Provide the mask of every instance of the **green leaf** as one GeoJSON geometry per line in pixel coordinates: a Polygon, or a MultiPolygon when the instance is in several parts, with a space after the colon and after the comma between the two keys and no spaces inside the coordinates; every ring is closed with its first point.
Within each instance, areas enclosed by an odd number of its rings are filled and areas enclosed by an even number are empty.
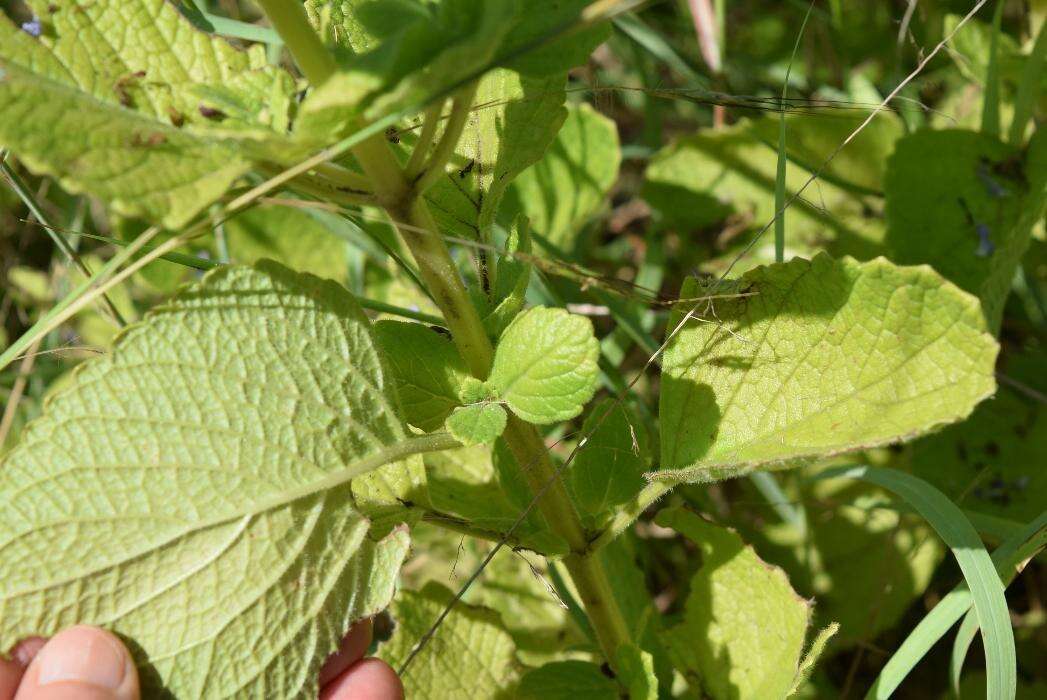
{"type": "MultiPolygon", "coordinates": [[[[727,129],[706,130],[679,140],[660,151],[648,166],[642,195],[656,212],[662,225],[688,235],[696,247],[704,242],[696,232],[718,226],[735,234],[706,244],[712,261],[697,258],[709,272],[721,271],[735,260],[739,251],[732,245],[744,245],[774,217],[777,170],[777,120],[763,120],[752,122],[744,121],[727,129]]],[[[810,257],[823,250],[837,256],[849,255],[865,260],[882,253],[883,221],[870,215],[874,202],[867,202],[860,195],[879,188],[881,169],[872,164],[881,163],[902,130],[896,119],[874,121],[841,155],[847,163],[836,159],[819,179],[816,196],[796,198],[788,210],[785,227],[786,259],[795,255],[810,257]]],[[[790,143],[788,147],[790,163],[785,181],[785,194],[788,202],[847,134],[861,120],[794,117],[786,120],[790,143]]],[[[750,250],[742,264],[775,263],[774,236],[767,235],[750,250]]]]}
{"type": "Polygon", "coordinates": [[[692,579],[682,622],[663,633],[663,638],[678,670],[693,684],[715,700],[783,698],[791,691],[799,668],[810,615],[810,604],[793,591],[784,572],[765,563],[732,531],[721,528],[682,508],[672,508],[659,513],[655,523],[675,530],[700,546],[703,564],[692,579]]]}
{"type": "Polygon", "coordinates": [[[566,116],[565,99],[565,74],[538,78],[525,76],[507,69],[494,69],[480,80],[474,102],[475,107],[445,174],[426,195],[432,211],[442,229],[451,235],[485,241],[491,241],[490,230],[507,189],[518,175],[541,158],[556,136],[566,116]]]}
{"type": "MultiPolygon", "coordinates": [[[[692,307],[708,316],[688,321],[668,345],[663,362],[660,410],[663,466],[658,478],[677,480],[709,480],[810,457],[827,456],[908,439],[966,417],[976,404],[995,390],[993,374],[998,345],[987,332],[978,302],[925,267],[898,267],[881,258],[865,263],[819,255],[813,261],[799,260],[758,268],[743,276],[733,289],[748,296],[716,302],[710,313],[701,301],[678,305],[667,327],[673,331],[692,307]]],[[[682,297],[699,297],[703,290],[692,280],[683,289],[682,297]]]]}
{"type": "Polygon", "coordinates": [[[940,491],[912,475],[886,468],[860,466],[832,468],[822,473],[826,478],[841,477],[859,479],[888,489],[914,508],[926,519],[953,553],[971,593],[979,624],[982,630],[988,677],[988,699],[995,700],[1014,697],[1016,684],[1016,656],[1013,632],[1003,586],[994,564],[977,533],[961,510],[940,491]]]}
{"type": "Polygon", "coordinates": [[[837,621],[841,626],[834,645],[848,647],[879,635],[895,626],[927,590],[946,553],[944,546],[922,519],[893,507],[890,495],[877,487],[851,480],[810,480],[814,466],[796,471],[786,482],[789,502],[804,503],[808,523],[831,523],[831,527],[809,527],[806,535],[788,523],[753,522],[742,533],[763,555],[784,568],[797,592],[818,602],[815,608],[818,626],[826,626],[837,621]],[[855,600],[874,601],[876,615],[870,615],[869,606],[855,606],[855,600]]]}
{"type": "Polygon", "coordinates": [[[487,382],[498,398],[504,401],[517,416],[531,423],[548,424],[568,420],[580,414],[584,406],[592,397],[597,387],[599,346],[589,319],[557,308],[534,307],[516,317],[499,339],[490,376],[487,382]]]}
{"type": "Polygon", "coordinates": [[[54,176],[68,191],[90,193],[109,202],[116,211],[178,228],[223,194],[256,158],[287,150],[280,135],[287,129],[295,87],[290,73],[267,65],[261,45],[242,52],[221,39],[200,33],[165,0],[97,0],[91,3],[59,0],[30,3],[45,27],[38,38],[18,29],[6,16],[0,16],[0,143],[11,148],[33,171],[54,176]]]}
{"type": "Polygon", "coordinates": [[[503,407],[495,403],[479,403],[456,408],[447,419],[446,426],[451,435],[464,445],[490,443],[500,436],[506,427],[507,415],[503,407]]]}
{"type": "Polygon", "coordinates": [[[491,63],[503,38],[512,26],[516,8],[511,0],[490,0],[480,3],[469,0],[444,0],[437,4],[416,4],[417,10],[400,14],[396,6],[392,15],[414,20],[398,24],[391,22],[382,2],[371,8],[361,3],[354,10],[355,17],[375,29],[381,41],[367,52],[346,58],[338,72],[313,90],[302,104],[295,133],[304,141],[325,143],[346,135],[362,115],[372,119],[411,106],[425,104],[430,98],[450,92],[472,73],[491,63]]]}
{"type": "Polygon", "coordinates": [[[514,255],[516,253],[530,254],[531,250],[530,235],[530,224],[526,218],[518,216],[511,226],[505,246],[505,253],[499,255],[496,267],[496,280],[489,296],[478,290],[474,293],[474,300],[479,308],[483,310],[483,322],[486,330],[491,337],[499,336],[524,306],[532,271],[532,264],[514,255]]]}
{"type": "MultiPolygon", "coordinates": [[[[523,509],[516,499],[510,499],[499,480],[492,456],[492,445],[477,445],[459,449],[427,454],[424,458],[428,488],[428,496],[433,508],[439,513],[454,517],[479,529],[488,531],[499,537],[509,532],[519,519],[523,509]]],[[[516,527],[511,540],[537,552],[552,555],[565,555],[569,548],[563,539],[550,533],[539,513],[533,511],[516,527]]]]}
{"type": "MultiPolygon", "coordinates": [[[[462,697],[494,698],[506,696],[515,688],[521,671],[512,638],[505,629],[498,614],[486,608],[458,602],[437,630],[434,638],[420,652],[402,676],[406,697],[439,700],[462,697]]],[[[429,583],[420,591],[402,591],[392,605],[392,613],[397,625],[393,637],[379,648],[378,656],[397,668],[405,661],[417,642],[430,628],[437,617],[452,599],[452,592],[439,584],[429,583]]]]}
{"type": "Polygon", "coordinates": [[[590,436],[577,452],[569,473],[570,484],[578,506],[585,513],[596,516],[606,513],[615,506],[628,502],[647,483],[643,476],[648,467],[650,456],[646,429],[632,410],[626,404],[605,398],[592,409],[582,428],[582,435],[590,436]]]}
{"type": "Polygon", "coordinates": [[[1029,244],[1032,227],[1041,220],[1047,207],[1047,135],[1037,134],[1025,155],[993,138],[979,133],[956,130],[932,131],[924,130],[900,140],[889,162],[886,184],[888,229],[887,240],[891,259],[901,264],[928,263],[951,282],[980,297],[990,329],[998,330],[1015,270],[1029,244]]]}
{"type": "Polygon", "coordinates": [[[619,696],[617,684],[601,671],[599,665],[579,660],[568,660],[551,662],[529,672],[523,677],[516,695],[519,700],[616,700],[619,696]]]}
{"type": "Polygon", "coordinates": [[[343,281],[348,273],[347,244],[337,238],[327,226],[307,212],[289,207],[261,205],[250,208],[225,222],[226,238],[231,260],[236,263],[252,264],[263,258],[273,259],[293,269],[307,271],[320,277],[343,281]]]}
{"type": "MultiPolygon", "coordinates": [[[[547,574],[550,564],[545,558],[514,546],[514,551],[503,550],[490,560],[480,577],[468,588],[463,597],[464,602],[489,608],[499,613],[503,624],[514,640],[520,662],[535,667],[555,658],[565,651],[584,641],[580,633],[569,625],[566,612],[557,596],[551,592],[547,574]]],[[[453,585],[459,583],[480,564],[493,547],[493,543],[470,537],[464,538],[456,532],[423,522],[413,528],[411,533],[413,554],[402,570],[402,588],[417,590],[430,581],[453,585]]],[[[441,452],[432,456],[448,455],[452,452],[441,452]]]]}
{"type": "MultiPolygon", "coordinates": [[[[883,667],[879,675],[867,693],[866,698],[879,700],[888,698],[929,650],[934,646],[965,613],[969,614],[973,599],[967,586],[961,583],[938,602],[910,633],[883,667]]],[[[992,560],[1004,584],[1008,586],[1025,563],[1047,545],[1047,512],[1043,512],[992,553],[992,560]]]]}
{"type": "Polygon", "coordinates": [[[629,700],[658,700],[658,684],[655,676],[652,656],[632,643],[619,647],[617,654],[617,670],[620,683],[627,689],[629,700]]]}
{"type": "Polygon", "coordinates": [[[557,136],[542,159],[520,174],[510,188],[507,209],[518,211],[529,217],[534,231],[557,250],[572,252],[581,229],[603,204],[617,178],[621,157],[616,123],[584,104],[578,107],[571,107],[557,136]]]}
{"type": "Polygon", "coordinates": [[[366,317],[343,287],[266,262],[255,268],[221,267],[123,332],[108,355],[79,366],[71,387],[58,394],[0,467],[0,648],[31,635],[50,635],[76,622],[103,625],[130,640],[150,698],[164,689],[177,697],[316,695],[317,670],[352,621],[376,613],[388,603],[409,541],[401,527],[374,541],[406,515],[398,501],[412,498],[422,484],[418,452],[454,444],[406,436],[366,317]]]}
{"type": "Polygon", "coordinates": [[[1024,521],[1036,517],[1047,502],[1047,471],[1041,466],[1047,463],[1047,413],[1041,405],[1028,401],[1006,386],[1000,388],[993,400],[982,403],[967,420],[914,443],[903,464],[916,475],[940,489],[954,500],[979,513],[1024,521]]]}
{"type": "MultiPolygon", "coordinates": [[[[595,47],[609,36],[609,27],[605,24],[592,27],[564,38],[545,43],[548,38],[577,21],[581,12],[592,0],[485,0],[484,5],[498,5],[500,11],[506,12],[513,18],[505,23],[506,37],[497,54],[510,58],[509,67],[522,73],[545,75],[561,72],[584,63],[595,47]]],[[[433,5],[440,10],[455,4],[455,0],[442,0],[425,4],[416,0],[306,0],[305,5],[311,20],[328,42],[361,53],[372,50],[384,40],[389,40],[405,27],[420,21],[432,23],[433,5]]],[[[457,3],[467,7],[469,3],[457,3]]]]}
{"type": "Polygon", "coordinates": [[[459,388],[469,377],[468,369],[449,337],[423,325],[407,322],[384,320],[373,324],[376,339],[388,363],[391,378],[400,402],[405,420],[423,430],[429,432],[439,429],[455,407],[459,405],[459,388]]]}
{"type": "Polygon", "coordinates": [[[612,594],[632,639],[644,652],[651,655],[655,674],[663,687],[671,687],[673,679],[673,666],[662,639],[664,618],[655,604],[652,592],[647,586],[648,572],[655,564],[643,542],[631,534],[618,537],[600,549],[597,553],[605,570],[614,573],[609,577],[612,594]]]}
{"type": "Polygon", "coordinates": [[[574,31],[567,36],[549,41],[554,34],[577,25],[582,10],[592,4],[592,0],[522,0],[519,4],[518,22],[509,34],[499,55],[510,57],[508,67],[527,75],[549,75],[562,72],[585,63],[595,48],[610,36],[610,27],[608,23],[602,23],[580,31],[574,31]]]}

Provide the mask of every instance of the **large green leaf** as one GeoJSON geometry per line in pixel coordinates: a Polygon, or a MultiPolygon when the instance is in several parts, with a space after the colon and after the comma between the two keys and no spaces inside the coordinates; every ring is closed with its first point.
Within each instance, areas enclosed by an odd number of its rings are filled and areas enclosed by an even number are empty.
{"type": "Polygon", "coordinates": [[[676,667],[695,688],[700,688],[714,700],[784,698],[793,687],[800,667],[806,633],[810,618],[810,604],[794,592],[784,572],[763,562],[734,532],[722,528],[683,508],[674,508],[660,512],[655,522],[678,531],[700,547],[703,564],[691,580],[682,623],[663,632],[663,638],[676,667]]]}
{"type": "Polygon", "coordinates": [[[572,251],[581,228],[601,206],[617,178],[621,158],[617,128],[614,122],[595,111],[587,104],[569,109],[567,117],[556,138],[540,161],[521,173],[511,185],[507,208],[521,212],[529,217],[532,228],[545,241],[561,251],[572,251]]]}
{"type": "Polygon", "coordinates": [[[1037,134],[1024,154],[986,134],[957,130],[932,131],[921,131],[900,141],[888,164],[886,184],[888,227],[887,240],[891,259],[903,264],[928,263],[956,285],[980,297],[990,329],[997,330],[1018,262],[1028,248],[1033,225],[1042,220],[1047,203],[1047,135],[1037,134]]]}
{"type": "MultiPolygon", "coordinates": [[[[441,700],[463,697],[492,698],[508,698],[518,682],[521,670],[512,638],[505,629],[497,613],[487,608],[458,603],[437,630],[435,636],[418,654],[402,677],[406,697],[412,698],[441,700]]],[[[379,649],[379,656],[397,668],[405,661],[417,642],[430,628],[438,616],[452,599],[451,591],[436,583],[430,582],[420,592],[403,591],[394,602],[391,609],[397,626],[393,637],[379,649]]]]}
{"type": "Polygon", "coordinates": [[[164,688],[180,698],[316,695],[316,671],[352,621],[378,611],[388,603],[408,542],[403,528],[374,541],[405,515],[399,504],[420,489],[420,460],[411,456],[433,440],[406,436],[367,319],[342,287],[265,262],[255,268],[220,268],[122,333],[110,354],[79,367],[71,387],[56,396],[0,468],[0,647],[7,648],[27,635],[49,635],[75,622],[103,625],[132,641],[149,698],[164,688]]]}
{"type": "MultiPolygon", "coordinates": [[[[718,301],[710,312],[703,302],[679,304],[668,325],[672,332],[693,307],[706,317],[687,321],[670,343],[664,356],[660,405],[663,469],[657,477],[674,480],[708,480],[798,459],[836,454],[914,437],[966,417],[976,404],[995,390],[993,371],[998,346],[986,330],[977,300],[951,285],[927,267],[898,267],[881,258],[862,264],[848,258],[837,261],[824,254],[815,258],[758,268],[740,278],[733,290],[748,296],[718,301]]],[[[703,290],[692,280],[681,293],[684,298],[700,296],[703,290]]]]}
{"type": "Polygon", "coordinates": [[[36,171],[55,176],[70,191],[91,193],[111,203],[121,213],[143,217],[176,228],[221,195],[251,164],[252,158],[284,151],[278,135],[287,130],[295,83],[287,72],[267,65],[262,46],[246,52],[198,31],[165,0],[31,1],[44,26],[38,38],[16,27],[6,16],[0,16],[0,141],[36,171]]]}

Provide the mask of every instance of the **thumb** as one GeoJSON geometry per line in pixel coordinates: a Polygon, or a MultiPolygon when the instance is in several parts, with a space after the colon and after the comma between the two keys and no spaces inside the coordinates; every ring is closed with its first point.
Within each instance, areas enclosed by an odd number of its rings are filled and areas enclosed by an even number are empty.
{"type": "Polygon", "coordinates": [[[94,627],[76,626],[61,632],[46,643],[26,670],[14,700],[137,700],[139,696],[138,676],[128,651],[114,635],[94,627]]]}

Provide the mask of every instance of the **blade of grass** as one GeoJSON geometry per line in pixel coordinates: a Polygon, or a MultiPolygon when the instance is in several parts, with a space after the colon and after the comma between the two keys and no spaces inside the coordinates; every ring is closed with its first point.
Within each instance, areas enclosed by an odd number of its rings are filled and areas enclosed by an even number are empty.
{"type": "MultiPolygon", "coordinates": [[[[919,623],[899,647],[885,665],[866,696],[866,700],[888,698],[937,641],[938,642],[958,620],[971,610],[973,600],[969,587],[961,583],[943,598],[938,603],[919,623]]],[[[1015,578],[1019,566],[1047,545],[1047,510],[1036,519],[1023,527],[993,552],[992,561],[1002,581],[1008,585],[1015,578]]]]}
{"type": "MultiPolygon", "coordinates": [[[[775,185],[775,210],[782,213],[775,219],[775,260],[780,263],[784,261],[785,238],[785,208],[786,194],[785,190],[788,158],[786,144],[787,130],[785,109],[779,113],[779,131],[776,178],[775,185]]],[[[796,38],[783,83],[781,97],[782,105],[786,104],[788,97],[788,89],[791,73],[805,29],[816,0],[811,0],[796,38]]]]}
{"type": "MultiPolygon", "coordinates": [[[[952,551],[970,590],[979,623],[982,630],[986,661],[987,697],[991,700],[1004,700],[1014,697],[1017,685],[1015,644],[1004,589],[993,562],[976,531],[959,507],[933,486],[910,474],[886,468],[866,466],[844,466],[823,471],[816,478],[850,478],[874,484],[890,491],[916,509],[952,551]]],[[[877,691],[876,698],[887,697],[877,691]]]]}
{"type": "MultiPolygon", "coordinates": [[[[168,253],[157,258],[161,260],[203,271],[210,270],[222,263],[181,253],[168,253]]],[[[41,226],[59,234],[68,234],[90,239],[120,247],[128,247],[132,242],[103,235],[57,228],[46,224],[40,224],[41,226]]],[[[154,250],[157,246],[153,245],[145,245],[140,249],[146,252],[154,250]]]]}
{"type": "Polygon", "coordinates": [[[1047,22],[1040,27],[1031,52],[1026,62],[1015,100],[1014,114],[1009,131],[1008,140],[1011,144],[1017,146],[1021,144],[1028,124],[1031,119],[1041,91],[1043,70],[1047,69],[1047,22]]]}
{"type": "MultiPolygon", "coordinates": [[[[90,278],[92,274],[90,269],[72,246],[63,237],[58,234],[49,218],[39,205],[26,184],[16,172],[6,163],[6,152],[0,155],[0,171],[12,189],[16,193],[39,223],[43,226],[57,247],[77,268],[85,277],[90,278]]],[[[126,321],[108,296],[102,296],[103,307],[120,326],[126,325],[126,321]]]]}
{"type": "Polygon", "coordinates": [[[206,32],[226,37],[267,44],[271,46],[282,46],[283,42],[278,33],[271,28],[257,25],[213,14],[207,8],[205,3],[198,2],[192,4],[182,3],[179,7],[182,13],[194,26],[206,32]]]}
{"type": "Polygon", "coordinates": [[[981,128],[982,132],[992,136],[999,137],[1001,132],[1000,109],[1000,98],[999,41],[1001,30],[1002,14],[1005,4],[1005,0],[997,0],[996,6],[993,17],[989,59],[987,69],[983,103],[982,122],[981,128]]]}
{"type": "Polygon", "coordinates": [[[973,611],[968,611],[964,618],[956,635],[951,653],[950,664],[950,681],[955,694],[960,698],[960,684],[963,666],[970,647],[979,631],[979,625],[973,611]]]}
{"type": "Polygon", "coordinates": [[[768,472],[755,472],[749,475],[749,479],[760,493],[768,502],[775,511],[782,521],[794,527],[801,537],[806,537],[807,527],[806,514],[802,503],[793,503],[784,492],[774,475],[768,472]]]}

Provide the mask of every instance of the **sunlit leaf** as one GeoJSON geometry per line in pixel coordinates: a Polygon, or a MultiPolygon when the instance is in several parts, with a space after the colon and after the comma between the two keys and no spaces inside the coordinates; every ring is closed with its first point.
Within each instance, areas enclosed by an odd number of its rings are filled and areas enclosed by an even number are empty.
{"type": "Polygon", "coordinates": [[[393,594],[397,571],[408,546],[406,530],[390,527],[408,517],[400,504],[421,488],[418,441],[405,433],[366,317],[343,287],[269,263],[253,268],[222,268],[122,333],[110,354],[80,366],[70,387],[53,398],[44,416],[30,426],[0,468],[0,647],[7,648],[28,635],[50,635],[76,622],[103,625],[130,640],[150,698],[163,688],[179,697],[316,695],[317,670],[352,621],[381,611],[393,594]]]}
{"type": "MultiPolygon", "coordinates": [[[[706,317],[689,320],[669,344],[664,358],[660,409],[663,469],[657,477],[676,480],[708,480],[809,457],[831,455],[911,438],[967,417],[976,404],[995,390],[993,372],[998,346],[987,332],[977,300],[951,285],[927,267],[898,267],[883,259],[862,263],[820,255],[810,262],[802,259],[757,269],[743,276],[731,289],[747,296],[716,301],[709,311],[699,301],[680,304],[667,326],[672,332],[692,307],[706,317]]],[[[691,281],[682,292],[684,297],[700,297],[703,289],[691,281]]]]}
{"type": "Polygon", "coordinates": [[[734,532],[721,528],[682,508],[676,508],[660,512],[655,522],[681,533],[700,547],[704,563],[691,580],[682,623],[666,630],[663,636],[676,666],[691,684],[701,688],[715,700],[784,697],[791,691],[800,663],[810,615],[810,604],[794,592],[784,572],[763,562],[734,532]]]}

